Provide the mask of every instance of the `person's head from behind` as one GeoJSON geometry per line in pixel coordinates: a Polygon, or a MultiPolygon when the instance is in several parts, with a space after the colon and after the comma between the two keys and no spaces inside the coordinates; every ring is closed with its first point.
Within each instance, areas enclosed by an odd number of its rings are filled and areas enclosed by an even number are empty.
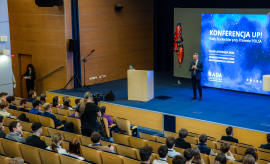
{"type": "Polygon", "coordinates": [[[225,142],[221,144],[220,147],[220,151],[225,154],[226,153],[230,150],[230,143],[229,142],[225,142]]]}
{"type": "Polygon", "coordinates": [[[17,133],[17,134],[21,134],[22,132],[22,127],[18,121],[13,121],[9,123],[9,128],[10,132],[17,133]]]}
{"type": "Polygon", "coordinates": [[[0,100],[2,101],[6,101],[7,93],[5,92],[1,92],[0,95],[0,100]]]}
{"type": "Polygon", "coordinates": [[[64,96],[63,98],[62,96],[62,101],[64,102],[68,99],[70,98],[68,96],[64,96]]]}
{"type": "Polygon", "coordinates": [[[270,145],[270,133],[268,133],[267,136],[267,141],[270,145]]]}
{"type": "Polygon", "coordinates": [[[39,100],[35,100],[33,103],[33,108],[38,109],[36,110],[40,110],[41,106],[40,108],[41,104],[41,102],[39,100]]]}
{"type": "Polygon", "coordinates": [[[0,104],[0,108],[6,110],[8,110],[9,106],[9,103],[6,101],[2,101],[0,104]]]}
{"type": "Polygon", "coordinates": [[[76,105],[80,105],[81,103],[81,99],[76,99],[75,102],[76,105]]]}
{"type": "Polygon", "coordinates": [[[1,114],[0,117],[0,130],[3,125],[3,120],[4,118],[1,114]]]}
{"type": "Polygon", "coordinates": [[[185,137],[189,134],[188,133],[187,129],[183,128],[182,127],[179,131],[179,137],[185,139],[183,138],[187,138],[185,137]]]}
{"type": "Polygon", "coordinates": [[[234,134],[233,127],[230,126],[226,128],[226,134],[229,135],[233,135],[234,134]]]}
{"type": "Polygon", "coordinates": [[[185,164],[186,162],[186,161],[185,157],[184,157],[180,155],[176,155],[176,157],[175,155],[172,161],[172,164],[185,164]]]}
{"type": "Polygon", "coordinates": [[[142,163],[143,162],[147,162],[147,163],[151,161],[153,148],[149,146],[145,146],[141,148],[140,147],[139,151],[142,163]]]}
{"type": "Polygon", "coordinates": [[[258,159],[255,149],[251,147],[250,147],[246,149],[245,154],[246,155],[250,154],[251,155],[254,157],[255,161],[259,160],[258,159]]]}
{"type": "Polygon", "coordinates": [[[170,136],[171,137],[167,137],[166,140],[166,145],[169,149],[173,149],[175,146],[176,139],[174,137],[170,136]]]}
{"type": "Polygon", "coordinates": [[[14,105],[15,101],[15,97],[13,96],[8,96],[6,99],[6,100],[10,105],[14,105]]]}
{"type": "Polygon", "coordinates": [[[46,113],[47,112],[52,113],[52,107],[50,103],[45,103],[43,106],[43,107],[46,113]]]}
{"type": "Polygon", "coordinates": [[[158,153],[161,159],[162,158],[166,158],[168,155],[168,147],[164,145],[161,145],[158,149],[158,153]]]}
{"type": "Polygon", "coordinates": [[[69,153],[74,154],[80,156],[81,156],[81,150],[80,152],[81,148],[80,150],[81,146],[81,144],[79,140],[75,139],[74,139],[70,141],[69,144],[69,153]]]}
{"type": "Polygon", "coordinates": [[[207,141],[207,135],[205,134],[201,134],[199,137],[199,139],[200,143],[205,144],[207,141]]]}
{"type": "Polygon", "coordinates": [[[33,98],[36,98],[37,94],[36,95],[36,91],[32,90],[30,91],[29,92],[29,96],[33,98]]]}
{"type": "Polygon", "coordinates": [[[40,99],[40,101],[45,102],[46,102],[47,98],[46,94],[44,93],[45,94],[41,94],[40,99]]]}
{"type": "Polygon", "coordinates": [[[227,159],[224,153],[220,152],[221,153],[218,153],[215,159],[215,161],[219,161],[220,163],[221,164],[226,164],[227,163],[227,159]]]}
{"type": "Polygon", "coordinates": [[[20,104],[21,108],[26,108],[27,106],[28,100],[24,98],[20,99],[20,104]]]}
{"type": "Polygon", "coordinates": [[[105,106],[101,106],[100,108],[101,114],[102,112],[102,115],[106,113],[106,107],[105,106]]]}
{"type": "MultiPolygon", "coordinates": [[[[191,149],[193,150],[194,154],[194,161],[197,161],[201,161],[200,151],[198,147],[197,146],[193,146],[191,149]]],[[[200,163],[202,162],[198,162],[200,163]]]]}
{"type": "Polygon", "coordinates": [[[246,154],[243,160],[243,164],[255,164],[255,160],[253,156],[249,154],[247,156],[246,154]]]}
{"type": "Polygon", "coordinates": [[[69,109],[71,102],[71,100],[70,99],[66,99],[64,102],[64,104],[63,104],[65,109],[69,109]]]}
{"type": "Polygon", "coordinates": [[[35,72],[34,66],[32,64],[28,64],[27,67],[27,71],[35,72]]]}
{"type": "Polygon", "coordinates": [[[186,161],[192,161],[194,158],[194,151],[190,148],[186,148],[188,149],[185,149],[184,154],[184,158],[185,156],[186,161]]]}
{"type": "Polygon", "coordinates": [[[51,150],[55,152],[59,152],[57,150],[57,147],[61,145],[62,141],[62,135],[59,133],[54,133],[51,139],[52,141],[51,146],[51,150]]]}
{"type": "Polygon", "coordinates": [[[79,112],[81,114],[83,114],[85,110],[86,104],[86,103],[94,101],[93,100],[93,98],[91,92],[86,92],[84,96],[84,100],[82,104],[80,105],[79,112]]]}
{"type": "Polygon", "coordinates": [[[23,164],[24,163],[24,159],[21,157],[15,157],[10,159],[9,164],[23,164]]]}
{"type": "Polygon", "coordinates": [[[42,133],[42,124],[40,122],[36,122],[32,124],[31,128],[34,134],[38,136],[42,133]]]}
{"type": "Polygon", "coordinates": [[[91,135],[91,141],[94,143],[100,143],[101,137],[100,133],[98,132],[93,132],[91,135]]]}
{"type": "Polygon", "coordinates": [[[198,53],[194,53],[193,55],[193,59],[194,61],[198,60],[199,54],[198,53]]]}
{"type": "Polygon", "coordinates": [[[58,96],[54,96],[56,97],[53,97],[53,106],[55,107],[59,104],[60,98],[58,96]]]}

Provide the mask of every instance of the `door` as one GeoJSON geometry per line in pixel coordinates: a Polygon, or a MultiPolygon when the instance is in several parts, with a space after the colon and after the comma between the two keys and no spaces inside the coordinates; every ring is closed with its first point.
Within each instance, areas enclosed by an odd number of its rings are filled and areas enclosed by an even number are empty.
{"type": "Polygon", "coordinates": [[[28,64],[32,64],[32,56],[30,55],[23,54],[19,54],[19,66],[20,86],[21,89],[20,92],[21,97],[26,98],[28,98],[28,95],[26,85],[26,79],[23,79],[22,76],[26,71],[27,70],[27,66],[28,64]]]}

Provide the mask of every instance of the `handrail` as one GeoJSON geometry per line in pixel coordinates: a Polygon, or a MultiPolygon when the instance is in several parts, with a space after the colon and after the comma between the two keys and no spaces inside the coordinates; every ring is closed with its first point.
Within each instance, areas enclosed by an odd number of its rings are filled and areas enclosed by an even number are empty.
{"type": "Polygon", "coordinates": [[[50,75],[54,72],[58,70],[63,67],[63,65],[53,71],[47,74],[39,79],[37,80],[39,81],[46,77],[50,75]]]}

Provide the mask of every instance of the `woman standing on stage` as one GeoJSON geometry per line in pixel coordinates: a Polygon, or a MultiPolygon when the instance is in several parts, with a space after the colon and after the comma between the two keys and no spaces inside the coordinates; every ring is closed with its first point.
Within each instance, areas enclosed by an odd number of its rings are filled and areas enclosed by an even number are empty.
{"type": "Polygon", "coordinates": [[[27,80],[26,81],[27,93],[30,94],[28,93],[32,90],[34,90],[35,82],[34,83],[35,77],[35,69],[33,65],[31,64],[29,64],[28,63],[26,72],[23,76],[23,78],[27,80]]]}

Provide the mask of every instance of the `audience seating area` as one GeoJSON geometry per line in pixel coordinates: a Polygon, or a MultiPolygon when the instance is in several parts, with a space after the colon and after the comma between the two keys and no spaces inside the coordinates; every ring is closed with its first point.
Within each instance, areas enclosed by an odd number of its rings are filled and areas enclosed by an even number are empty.
{"type": "MultiPolygon", "coordinates": [[[[158,152],[158,148],[166,143],[166,137],[173,136],[178,139],[178,133],[164,131],[164,137],[141,132],[139,134],[140,137],[134,137],[131,132],[132,128],[136,128],[136,126],[130,128],[130,122],[124,118],[112,117],[112,118],[125,133],[123,134],[112,132],[112,136],[114,143],[106,140],[101,140],[102,146],[111,145],[115,147],[116,154],[98,150],[88,146],[91,142],[91,138],[86,136],[81,135],[80,126],[80,119],[69,117],[75,112],[64,109],[53,108],[53,113],[59,120],[63,120],[74,123],[75,133],[72,133],[60,130],[61,127],[54,128],[54,123],[52,119],[45,117],[32,114],[26,112],[26,117],[29,118],[30,122],[19,121],[23,128],[23,137],[27,138],[33,134],[31,128],[32,123],[37,122],[41,122],[43,126],[42,129],[43,131],[40,137],[45,142],[47,146],[51,146],[51,136],[55,133],[61,133],[63,137],[62,148],[69,150],[69,142],[73,139],[78,139],[82,144],[81,150],[82,152],[82,156],[88,161],[81,161],[75,158],[69,156],[63,155],[46,150],[37,148],[31,146],[6,139],[0,139],[0,158],[1,164],[8,164],[10,157],[21,157],[29,163],[40,164],[84,164],[88,163],[109,164],[140,164],[139,148],[147,145],[153,148],[152,158],[151,162],[159,158],[158,152]]],[[[238,160],[242,159],[244,157],[245,151],[248,147],[253,147],[256,151],[259,160],[257,162],[260,164],[265,164],[270,162],[270,150],[254,147],[250,145],[242,143],[231,143],[230,151],[231,151],[237,161],[229,161],[228,164],[239,164],[238,160]]],[[[213,137],[208,136],[207,146],[213,150],[215,154],[219,152],[220,146],[223,141],[213,137]]],[[[189,133],[185,140],[190,143],[191,143],[192,147],[199,144],[199,139],[200,134],[189,132],[189,133]]],[[[206,164],[211,164],[214,160],[216,156],[201,154],[201,156],[206,164]]],[[[11,133],[7,127],[10,122],[16,120],[11,118],[4,118],[3,122],[6,134],[11,133]]],[[[11,109],[7,111],[13,115],[17,116],[24,112],[11,109]]],[[[105,126],[105,132],[108,137],[111,137],[110,128],[112,127],[105,126]]],[[[174,149],[183,155],[184,149],[175,147],[174,149]]],[[[172,158],[168,158],[166,162],[172,164],[172,158]]],[[[32,107],[32,103],[29,103],[28,107],[32,107]]],[[[107,125],[106,118],[103,123],[107,125]]],[[[16,99],[16,105],[18,102],[16,99]]]]}

